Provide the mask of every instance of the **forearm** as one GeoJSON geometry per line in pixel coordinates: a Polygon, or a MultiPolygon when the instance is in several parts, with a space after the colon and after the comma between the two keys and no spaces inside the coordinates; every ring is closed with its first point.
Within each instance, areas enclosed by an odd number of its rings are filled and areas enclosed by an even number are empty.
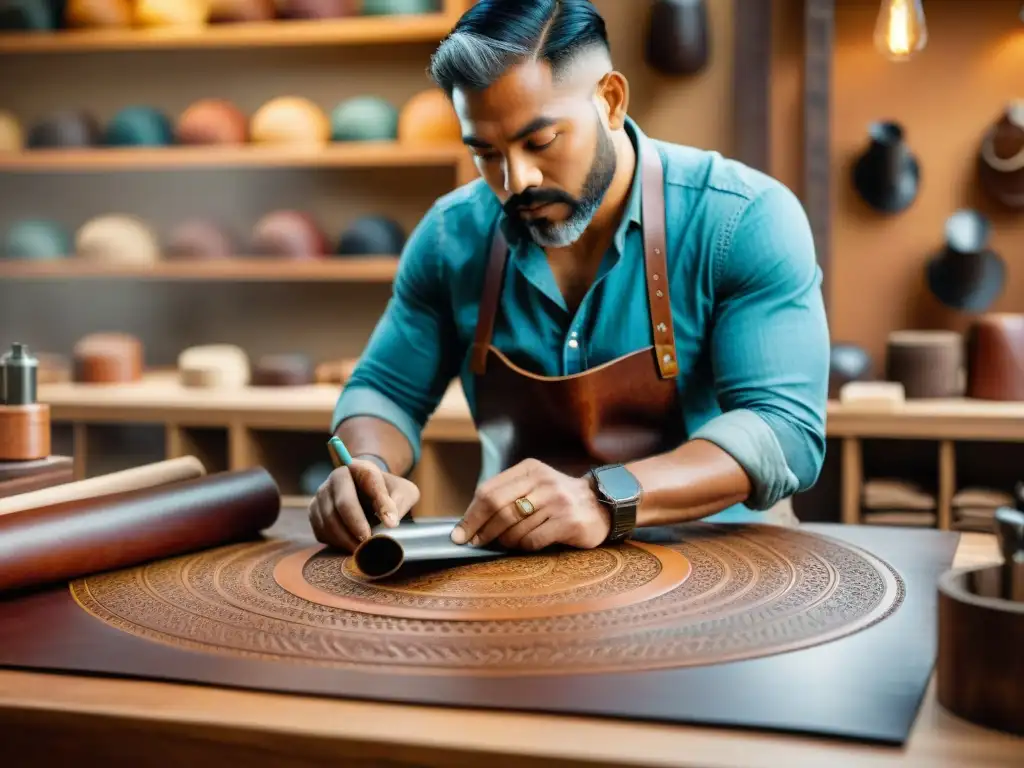
{"type": "Polygon", "coordinates": [[[729,453],[709,441],[697,439],[685,443],[673,451],[629,463],[625,466],[635,475],[643,490],[637,521],[638,527],[672,524],[702,518],[747,500],[752,490],[752,483],[745,470],[729,453]]]}
{"type": "Polygon", "coordinates": [[[366,456],[379,457],[385,464],[389,473],[405,477],[413,467],[414,460],[412,448],[406,436],[397,428],[383,419],[371,416],[353,416],[342,421],[334,433],[343,441],[353,457],[366,456]]]}

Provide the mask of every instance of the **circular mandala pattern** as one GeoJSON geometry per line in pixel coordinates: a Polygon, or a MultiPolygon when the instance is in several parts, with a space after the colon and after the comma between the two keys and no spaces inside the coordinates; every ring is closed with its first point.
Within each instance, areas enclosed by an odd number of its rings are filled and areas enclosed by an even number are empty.
{"type": "Polygon", "coordinates": [[[381,584],[362,581],[347,559],[288,541],[239,544],[72,582],[72,594],[83,608],[107,624],[138,636],[190,650],[372,671],[424,674],[556,675],[682,667],[761,657],[816,645],[859,631],[881,620],[898,608],[904,593],[903,581],[885,563],[853,546],[823,537],[774,526],[725,526],[702,524],[686,528],[682,541],[475,562],[438,573],[413,575],[381,584]],[[688,576],[678,570],[682,562],[689,566],[688,576]]]}
{"type": "Polygon", "coordinates": [[[590,551],[577,550],[472,563],[380,581],[365,579],[351,558],[340,559],[315,547],[296,552],[282,559],[275,568],[275,581],[290,593],[320,605],[372,614],[408,618],[470,621],[552,617],[620,607],[656,597],[681,585],[690,574],[690,562],[678,550],[639,543],[590,551]]]}

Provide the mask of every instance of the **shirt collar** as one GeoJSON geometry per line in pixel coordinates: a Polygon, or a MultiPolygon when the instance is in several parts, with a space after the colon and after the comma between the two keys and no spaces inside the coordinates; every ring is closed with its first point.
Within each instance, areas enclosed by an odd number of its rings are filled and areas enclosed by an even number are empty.
{"type": "MultiPolygon", "coordinates": [[[[642,187],[641,178],[642,164],[640,160],[640,142],[646,138],[633,119],[628,116],[625,119],[625,130],[634,146],[637,159],[627,205],[612,242],[620,255],[624,252],[626,236],[631,226],[640,227],[642,222],[642,187]]],[[[530,243],[519,235],[509,224],[506,214],[501,211],[499,225],[511,249],[516,250],[524,245],[528,247],[530,243]]]]}

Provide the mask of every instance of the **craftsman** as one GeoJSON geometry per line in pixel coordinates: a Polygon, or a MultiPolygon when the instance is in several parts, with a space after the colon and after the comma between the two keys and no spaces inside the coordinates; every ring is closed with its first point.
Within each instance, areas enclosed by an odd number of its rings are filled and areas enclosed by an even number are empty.
{"type": "Polygon", "coordinates": [[[484,450],[481,484],[452,537],[453,542],[534,550],[556,543],[584,548],[622,540],[636,528],[697,519],[756,520],[777,503],[815,483],[824,457],[829,338],[812,235],[801,202],[780,182],[717,153],[649,138],[629,116],[629,82],[612,64],[604,22],[589,0],[479,0],[459,21],[431,58],[432,79],[449,94],[481,177],[438,199],[410,236],[399,266],[392,297],[337,404],[332,427],[355,459],[332,473],[310,505],[310,522],[319,540],[348,551],[370,534],[362,503],[386,525],[395,525],[419,499],[417,487],[405,477],[418,459],[422,430],[453,378],[460,378],[484,450]]]}

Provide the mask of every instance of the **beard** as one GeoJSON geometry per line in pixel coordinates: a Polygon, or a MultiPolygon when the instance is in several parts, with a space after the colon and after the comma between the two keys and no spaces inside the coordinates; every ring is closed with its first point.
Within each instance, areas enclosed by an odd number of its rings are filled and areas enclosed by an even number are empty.
{"type": "Polygon", "coordinates": [[[542,247],[558,248],[570,246],[578,240],[586,230],[600,206],[613,179],[617,166],[617,159],[611,138],[607,130],[596,114],[598,137],[594,158],[578,198],[563,191],[531,188],[518,195],[513,195],[504,205],[505,212],[514,226],[542,247]],[[554,221],[544,218],[524,219],[519,212],[520,208],[543,205],[550,203],[561,203],[569,207],[569,215],[563,221],[554,221]]]}

